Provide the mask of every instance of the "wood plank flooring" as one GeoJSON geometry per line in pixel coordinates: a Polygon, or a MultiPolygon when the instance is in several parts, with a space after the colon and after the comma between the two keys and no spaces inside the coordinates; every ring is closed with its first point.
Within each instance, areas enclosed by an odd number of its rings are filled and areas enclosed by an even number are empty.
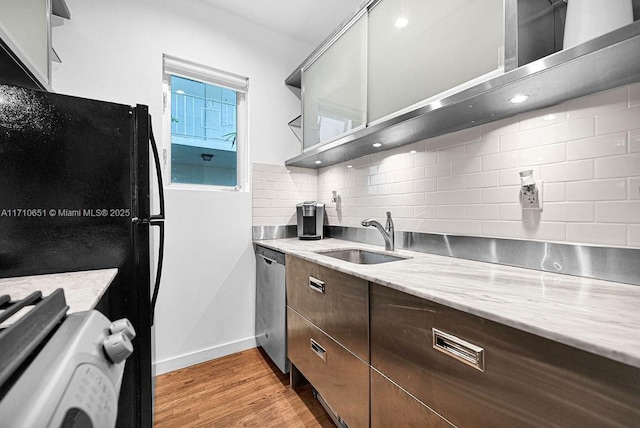
{"type": "Polygon", "coordinates": [[[282,374],[261,349],[255,348],[159,376],[156,383],[155,428],[210,427],[335,427],[328,415],[319,403],[313,396],[309,384],[295,392],[288,387],[289,376],[282,374]]]}

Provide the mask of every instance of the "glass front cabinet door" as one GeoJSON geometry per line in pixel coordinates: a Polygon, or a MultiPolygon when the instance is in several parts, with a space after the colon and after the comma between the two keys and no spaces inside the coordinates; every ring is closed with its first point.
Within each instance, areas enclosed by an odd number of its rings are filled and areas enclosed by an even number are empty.
{"type": "Polygon", "coordinates": [[[327,143],[364,126],[366,122],[366,54],[367,16],[364,12],[324,51],[302,71],[303,136],[303,146],[304,150],[322,143],[327,143]]]}
{"type": "Polygon", "coordinates": [[[486,80],[503,72],[502,61],[504,41],[504,0],[382,0],[371,8],[368,19],[368,123],[400,114],[405,109],[411,110],[417,106],[442,97],[448,93],[454,93],[481,80],[486,80]]]}

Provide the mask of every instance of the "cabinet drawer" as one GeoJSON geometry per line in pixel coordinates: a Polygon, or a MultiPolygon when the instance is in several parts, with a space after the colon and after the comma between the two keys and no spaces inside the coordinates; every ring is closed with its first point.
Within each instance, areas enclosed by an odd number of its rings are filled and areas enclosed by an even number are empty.
{"type": "Polygon", "coordinates": [[[453,428],[452,425],[383,376],[374,369],[371,369],[371,428],[405,427],[453,428]]]}
{"type": "Polygon", "coordinates": [[[354,353],[364,361],[369,362],[368,323],[368,282],[364,280],[288,255],[286,261],[287,304],[308,319],[333,338],[354,353]]]}
{"type": "Polygon", "coordinates": [[[375,284],[371,284],[371,365],[456,426],[527,427],[553,426],[572,427],[622,427],[637,426],[640,419],[640,370],[581,350],[375,284]],[[482,348],[484,353],[484,372],[433,348],[433,327],[482,348]]]}
{"type": "Polygon", "coordinates": [[[341,346],[288,306],[287,310],[288,322],[288,356],[291,362],[317,390],[327,402],[350,427],[369,427],[369,366],[341,346]]]}

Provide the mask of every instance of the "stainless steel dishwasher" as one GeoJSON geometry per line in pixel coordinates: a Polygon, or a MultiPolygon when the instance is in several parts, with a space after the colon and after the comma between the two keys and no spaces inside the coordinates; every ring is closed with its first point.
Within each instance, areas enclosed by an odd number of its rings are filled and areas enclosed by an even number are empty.
{"type": "Polygon", "coordinates": [[[256,306],[255,327],[257,344],[261,346],[283,373],[289,373],[289,362],[287,355],[286,318],[285,258],[284,254],[256,244],[255,250],[256,260],[256,306]]]}

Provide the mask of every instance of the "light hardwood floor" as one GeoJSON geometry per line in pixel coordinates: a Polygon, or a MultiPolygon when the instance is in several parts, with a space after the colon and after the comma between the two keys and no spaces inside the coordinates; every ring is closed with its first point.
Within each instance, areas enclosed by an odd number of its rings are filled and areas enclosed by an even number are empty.
{"type": "Polygon", "coordinates": [[[289,379],[288,375],[283,375],[261,349],[251,349],[242,352],[158,376],[156,384],[155,427],[181,428],[186,427],[249,427],[256,426],[265,427],[335,427],[328,415],[317,400],[313,398],[310,386],[306,386],[295,392],[288,387],[289,379]]]}

